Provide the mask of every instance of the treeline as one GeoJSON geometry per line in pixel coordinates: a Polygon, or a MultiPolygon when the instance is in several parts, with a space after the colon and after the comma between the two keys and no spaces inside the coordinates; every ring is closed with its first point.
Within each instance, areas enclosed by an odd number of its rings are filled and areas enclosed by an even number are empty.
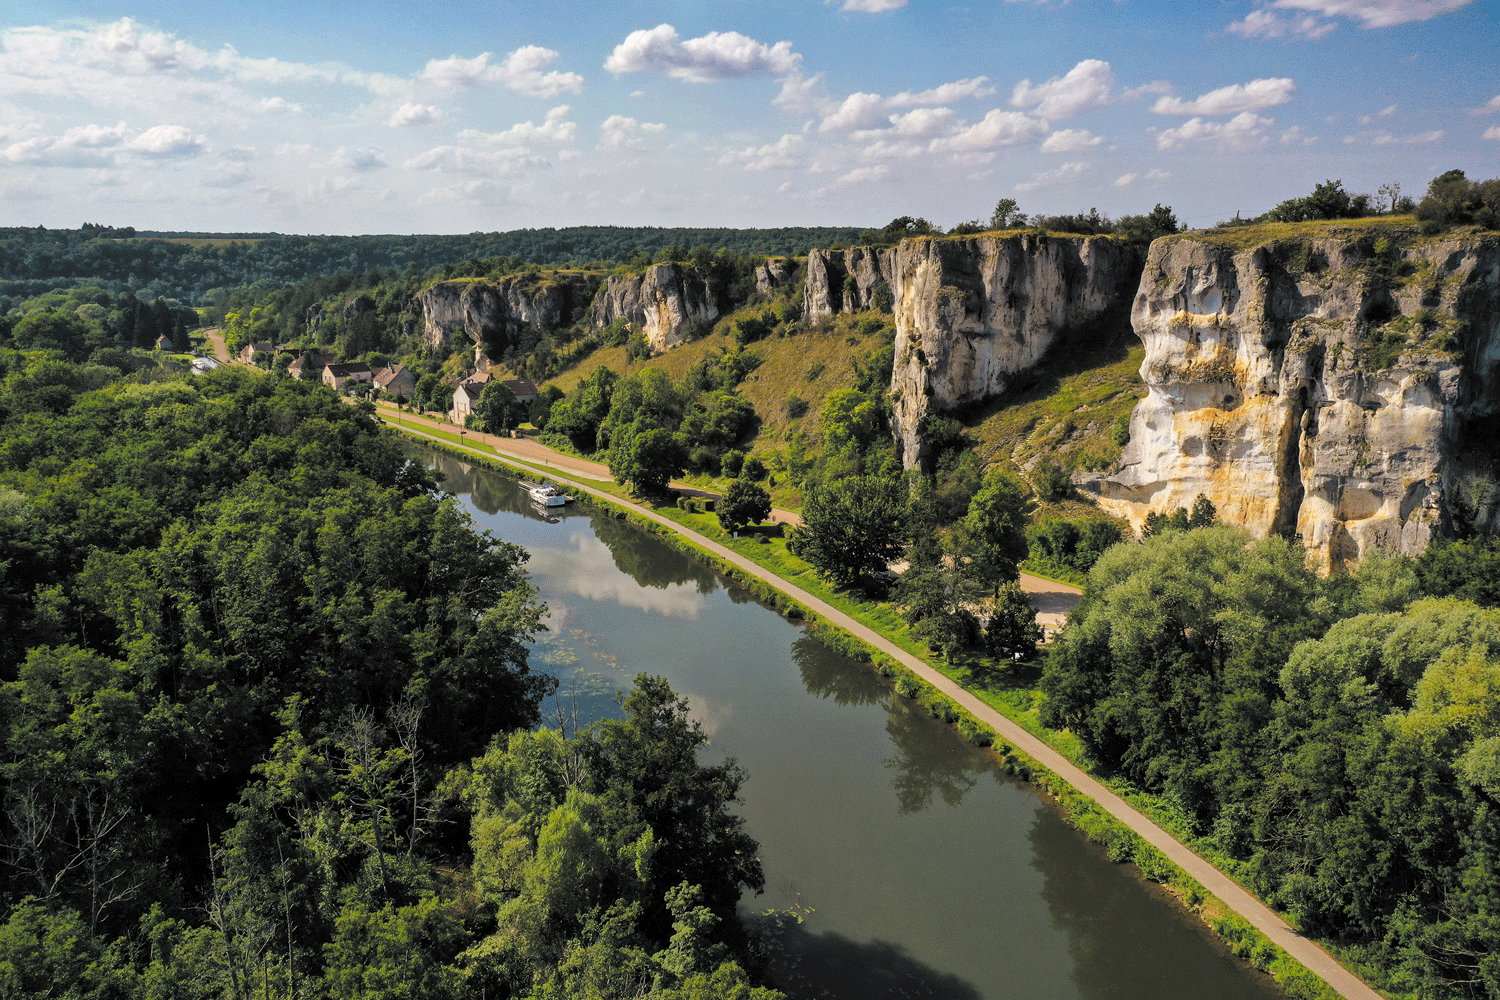
{"type": "Polygon", "coordinates": [[[731,762],[703,768],[695,758],[706,737],[662,680],[639,677],[618,718],[578,732],[533,731],[554,681],[529,669],[526,650],[545,613],[524,573],[525,551],[475,530],[470,520],[367,410],[348,406],[322,387],[234,367],[192,379],[68,362],[56,353],[0,351],[0,805],[0,994],[18,997],[285,997],[753,996],[749,939],[735,911],[740,890],[763,885],[755,845],[732,810],[743,775],[731,762]]]}
{"type": "Polygon", "coordinates": [[[159,298],[150,303],[129,292],[117,293],[88,285],[65,292],[56,291],[19,301],[0,294],[0,346],[13,346],[25,350],[52,350],[72,361],[90,360],[130,371],[140,362],[127,354],[133,349],[154,349],[161,337],[172,351],[187,351],[190,347],[188,332],[199,324],[196,312],[159,298]]]}
{"type": "Polygon", "coordinates": [[[1188,531],[1163,523],[1140,545],[1119,545],[1104,554],[1090,574],[1084,597],[1045,663],[1042,716],[1047,725],[1076,733],[1096,766],[1164,798],[1200,849],[1212,855],[1309,933],[1331,939],[1372,969],[1383,988],[1422,997],[1500,998],[1496,916],[1500,895],[1500,618],[1494,581],[1500,558],[1496,541],[1477,538],[1437,543],[1418,559],[1370,556],[1355,575],[1319,579],[1309,571],[1302,546],[1276,537],[1254,542],[1244,531],[1221,526],[1188,531]]]}
{"type": "Polygon", "coordinates": [[[1453,169],[1433,178],[1420,202],[1402,193],[1402,184],[1395,182],[1381,185],[1376,193],[1351,193],[1344,188],[1341,180],[1326,180],[1305,196],[1285,200],[1266,213],[1250,219],[1235,218],[1217,223],[1219,228],[1270,222],[1300,222],[1391,215],[1415,214],[1425,234],[1432,235],[1454,226],[1471,224],[1490,230],[1500,225],[1500,178],[1470,182],[1462,170],[1453,169]]]}
{"type": "Polygon", "coordinates": [[[765,229],[620,227],[577,227],[447,236],[371,236],[343,237],[271,235],[248,240],[233,239],[228,244],[175,242],[150,238],[124,238],[91,225],[79,230],[0,228],[0,293],[32,295],[81,283],[117,283],[148,298],[167,297],[197,305],[209,291],[250,285],[281,286],[322,274],[417,270],[423,273],[455,262],[512,256],[535,265],[625,262],[638,253],[654,257],[669,248],[709,247],[743,254],[802,255],[810,248],[855,240],[860,228],[796,227],[765,229]]]}

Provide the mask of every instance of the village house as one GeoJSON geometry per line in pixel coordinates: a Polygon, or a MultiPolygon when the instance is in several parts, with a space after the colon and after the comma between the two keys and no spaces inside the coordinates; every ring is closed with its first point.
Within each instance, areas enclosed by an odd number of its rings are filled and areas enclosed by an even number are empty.
{"type": "Polygon", "coordinates": [[[374,383],[382,392],[391,397],[401,397],[409,400],[414,396],[417,380],[415,376],[407,367],[397,364],[392,364],[374,372],[374,383]]]}
{"type": "Polygon", "coordinates": [[[527,406],[539,398],[539,390],[530,380],[522,379],[501,380],[486,371],[469,376],[456,385],[450,417],[456,423],[462,424],[467,416],[472,412],[485,386],[493,382],[500,381],[514,393],[518,402],[527,406]]]}
{"type": "Polygon", "coordinates": [[[342,391],[348,382],[373,383],[374,374],[365,362],[342,363],[334,362],[326,365],[323,370],[322,381],[337,391],[342,391]]]}
{"type": "Polygon", "coordinates": [[[335,355],[310,349],[300,349],[293,352],[294,356],[288,369],[289,374],[293,377],[299,379],[314,377],[314,373],[320,374],[327,365],[338,361],[335,355]]]}
{"type": "Polygon", "coordinates": [[[237,356],[242,363],[249,364],[255,363],[255,355],[261,353],[275,354],[274,344],[265,342],[254,342],[246,345],[237,356]]]}

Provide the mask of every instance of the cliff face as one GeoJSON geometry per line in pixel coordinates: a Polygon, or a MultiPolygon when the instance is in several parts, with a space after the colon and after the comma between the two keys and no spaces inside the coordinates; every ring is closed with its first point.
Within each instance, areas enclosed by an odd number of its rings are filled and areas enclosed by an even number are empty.
{"type": "Polygon", "coordinates": [[[600,290],[594,301],[592,328],[596,331],[602,330],[618,319],[623,319],[636,330],[644,332],[653,351],[661,351],[681,343],[690,322],[696,319],[712,322],[720,316],[717,297],[708,280],[692,268],[673,263],[655,264],[639,274],[611,276],[600,290]]]}
{"type": "Polygon", "coordinates": [[[449,350],[459,334],[475,347],[479,369],[484,371],[490,363],[483,350],[486,344],[497,354],[517,343],[528,328],[543,333],[575,321],[585,308],[598,283],[583,275],[571,275],[548,281],[520,275],[489,281],[441,281],[416,295],[423,317],[423,346],[432,351],[449,350]]]}
{"type": "Polygon", "coordinates": [[[794,271],[794,263],[786,258],[771,258],[755,269],[756,290],[763,295],[770,295],[787,283],[794,271]]]}
{"type": "Polygon", "coordinates": [[[803,308],[803,319],[810,321],[837,313],[877,308],[877,288],[882,284],[894,292],[894,271],[898,248],[877,249],[857,247],[846,250],[811,250],[808,257],[803,308]]]}
{"type": "MultiPolygon", "coordinates": [[[[889,266],[897,331],[893,377],[894,429],[907,468],[923,460],[922,421],[934,410],[945,410],[1004,391],[1012,375],[1034,365],[1050,349],[1064,347],[1070,338],[1117,335],[1140,275],[1141,251],[1108,238],[1021,235],[905,240],[891,255],[889,266]]],[[[809,289],[814,278],[810,258],[809,289]]]]}
{"type": "Polygon", "coordinates": [[[1500,237],[1465,237],[1402,249],[1386,236],[1353,233],[1238,249],[1188,237],[1161,239],[1152,246],[1130,318],[1147,351],[1141,372],[1150,392],[1134,411],[1120,473],[1093,485],[1104,505],[1140,523],[1146,512],[1189,506],[1200,491],[1216,504],[1222,519],[1259,533],[1299,533],[1323,571],[1336,571],[1375,547],[1420,553],[1451,511],[1450,491],[1471,471],[1491,471],[1500,395],[1500,237]]]}

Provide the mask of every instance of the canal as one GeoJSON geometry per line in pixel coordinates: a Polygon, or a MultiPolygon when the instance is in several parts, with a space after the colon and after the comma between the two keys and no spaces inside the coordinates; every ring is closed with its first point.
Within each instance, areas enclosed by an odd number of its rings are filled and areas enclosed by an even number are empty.
{"type": "Polygon", "coordinates": [[[559,696],[546,709],[584,723],[619,712],[612,695],[640,671],[663,675],[690,703],[712,742],[709,754],[734,756],[748,773],[741,811],[761,848],[767,892],[743,901],[744,912],[795,911],[802,921],[781,920],[771,938],[777,984],[794,997],[1031,998],[1035,1000],[1270,1000],[1284,996],[1270,979],[1229,956],[1204,928],[1132,867],[1115,864],[1064,822],[1056,806],[1035,789],[1003,774],[992,754],[975,748],[899,696],[869,668],[836,655],[716,572],[645,532],[584,505],[542,514],[508,476],[413,446],[471,512],[479,526],[530,551],[529,572],[551,612],[548,632],[534,645],[532,664],[560,678],[559,696]]]}

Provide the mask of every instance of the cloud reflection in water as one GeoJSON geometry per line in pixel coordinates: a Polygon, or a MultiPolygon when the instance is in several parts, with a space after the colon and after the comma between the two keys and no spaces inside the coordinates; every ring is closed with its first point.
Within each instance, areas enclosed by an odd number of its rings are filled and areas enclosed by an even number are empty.
{"type": "Polygon", "coordinates": [[[612,603],[625,607],[687,620],[695,620],[706,603],[706,597],[694,583],[674,584],[658,588],[643,588],[633,578],[618,569],[612,550],[599,540],[580,533],[571,533],[565,546],[533,548],[527,569],[543,588],[572,594],[596,601],[612,603]]]}

